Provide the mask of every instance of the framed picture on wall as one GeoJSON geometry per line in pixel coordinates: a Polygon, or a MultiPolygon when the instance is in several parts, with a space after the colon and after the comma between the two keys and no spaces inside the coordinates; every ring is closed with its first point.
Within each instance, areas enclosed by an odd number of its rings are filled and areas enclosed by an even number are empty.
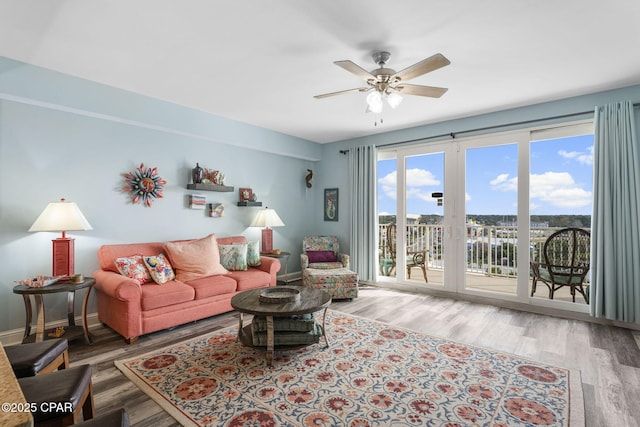
{"type": "Polygon", "coordinates": [[[339,212],[338,208],[339,196],[339,189],[337,188],[324,189],[324,221],[338,221],[338,216],[339,212]]]}
{"type": "Polygon", "coordinates": [[[239,191],[239,198],[240,202],[248,202],[252,200],[253,194],[253,190],[250,188],[240,188],[239,191]]]}

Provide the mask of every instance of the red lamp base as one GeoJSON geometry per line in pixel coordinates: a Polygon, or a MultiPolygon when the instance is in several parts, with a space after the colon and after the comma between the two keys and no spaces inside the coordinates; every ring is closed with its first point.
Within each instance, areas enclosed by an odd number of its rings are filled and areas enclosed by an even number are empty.
{"type": "Polygon", "coordinates": [[[273,234],[272,229],[267,227],[268,228],[263,229],[262,232],[262,247],[261,252],[264,253],[272,253],[273,251],[273,234]]]}
{"type": "Polygon", "coordinates": [[[53,245],[52,250],[52,264],[53,276],[69,276],[74,274],[74,243],[75,239],[71,238],[62,237],[52,240],[53,245]]]}

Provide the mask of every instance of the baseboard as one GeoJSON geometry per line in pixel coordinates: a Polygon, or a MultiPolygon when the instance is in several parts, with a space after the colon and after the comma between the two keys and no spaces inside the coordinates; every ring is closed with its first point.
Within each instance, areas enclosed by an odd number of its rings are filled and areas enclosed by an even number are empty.
{"type": "MultiPolygon", "coordinates": [[[[21,344],[24,334],[24,328],[20,328],[11,330],[0,332],[0,342],[5,345],[21,344]]],[[[87,321],[89,329],[92,327],[100,324],[97,313],[87,314],[87,321]]],[[[67,326],[68,324],[66,320],[61,320],[57,321],[47,322],[46,327],[48,329],[56,327],[67,326]]],[[[82,317],[78,317],[75,319],[76,325],[82,325],[82,317]]],[[[35,326],[32,326],[31,331],[35,333],[35,326]]]]}

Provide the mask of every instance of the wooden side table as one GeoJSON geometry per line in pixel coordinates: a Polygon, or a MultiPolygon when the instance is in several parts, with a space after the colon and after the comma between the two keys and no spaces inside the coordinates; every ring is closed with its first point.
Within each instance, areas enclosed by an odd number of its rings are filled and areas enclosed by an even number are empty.
{"type": "Polygon", "coordinates": [[[260,253],[261,256],[271,257],[272,258],[276,258],[283,261],[280,262],[284,264],[284,280],[281,281],[285,284],[288,284],[287,272],[288,270],[288,261],[291,254],[288,252],[281,251],[281,252],[277,254],[275,253],[260,253]]]}
{"type": "Polygon", "coordinates": [[[90,294],[92,288],[95,283],[95,279],[91,277],[85,277],[83,283],[77,284],[73,284],[68,281],[63,281],[44,287],[31,287],[23,285],[18,285],[13,288],[13,293],[22,295],[25,304],[26,318],[25,330],[23,339],[23,343],[30,342],[40,342],[49,338],[45,333],[45,311],[43,299],[43,295],[48,294],[67,292],[67,303],[68,325],[65,329],[65,334],[60,337],[66,337],[69,341],[82,336],[87,344],[92,344],[92,339],[89,332],[87,322],[87,307],[90,294]],[[82,325],[80,326],[75,324],[75,291],[87,288],[83,301],[82,308],[82,325]],[[36,306],[36,313],[37,317],[36,326],[36,334],[31,334],[32,313],[31,296],[33,296],[36,306]]]}

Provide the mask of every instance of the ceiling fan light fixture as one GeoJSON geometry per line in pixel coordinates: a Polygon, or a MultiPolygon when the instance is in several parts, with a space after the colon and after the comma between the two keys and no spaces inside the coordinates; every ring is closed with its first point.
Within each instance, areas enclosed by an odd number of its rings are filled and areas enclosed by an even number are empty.
{"type": "Polygon", "coordinates": [[[450,61],[440,53],[435,54],[416,63],[398,72],[389,68],[385,68],[391,54],[386,51],[372,53],[372,59],[380,67],[370,72],[350,60],[337,60],[333,63],[365,81],[367,86],[317,95],[313,98],[320,99],[353,92],[368,93],[366,100],[367,105],[366,112],[381,113],[383,109],[383,101],[385,98],[393,110],[399,106],[403,98],[398,92],[404,95],[411,95],[434,98],[439,98],[446,92],[448,88],[409,84],[404,82],[449,65],[450,61]]]}
{"type": "Polygon", "coordinates": [[[383,106],[381,93],[377,91],[373,91],[367,96],[366,100],[369,110],[374,113],[381,113],[383,106]]]}
{"type": "Polygon", "coordinates": [[[393,92],[387,95],[387,101],[390,107],[394,109],[399,106],[403,99],[401,95],[395,92],[393,92]]]}

